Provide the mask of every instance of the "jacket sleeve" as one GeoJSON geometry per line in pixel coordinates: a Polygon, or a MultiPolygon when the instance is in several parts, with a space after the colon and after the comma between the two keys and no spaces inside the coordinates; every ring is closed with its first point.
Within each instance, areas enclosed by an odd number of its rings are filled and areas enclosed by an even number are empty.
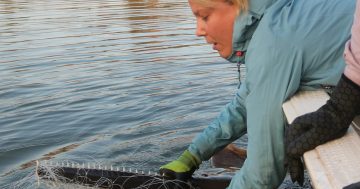
{"type": "Polygon", "coordinates": [[[246,111],[244,105],[245,100],[247,95],[247,88],[245,84],[242,84],[235,95],[235,96],[231,102],[227,104],[220,114],[203,132],[196,136],[191,144],[188,149],[191,153],[203,161],[208,160],[213,154],[241,136],[246,133],[246,111]]]}
{"type": "Polygon", "coordinates": [[[358,0],[357,2],[355,14],[354,21],[352,28],[352,34],[351,38],[347,44],[346,45],[344,53],[344,56],[346,64],[344,74],[354,82],[360,85],[360,1],[358,0]]]}

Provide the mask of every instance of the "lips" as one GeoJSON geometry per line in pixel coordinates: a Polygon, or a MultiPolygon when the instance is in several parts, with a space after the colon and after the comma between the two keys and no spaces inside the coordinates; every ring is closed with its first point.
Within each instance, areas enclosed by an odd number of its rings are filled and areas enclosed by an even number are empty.
{"type": "Polygon", "coordinates": [[[217,45],[217,43],[213,43],[213,50],[218,50],[217,45]]]}

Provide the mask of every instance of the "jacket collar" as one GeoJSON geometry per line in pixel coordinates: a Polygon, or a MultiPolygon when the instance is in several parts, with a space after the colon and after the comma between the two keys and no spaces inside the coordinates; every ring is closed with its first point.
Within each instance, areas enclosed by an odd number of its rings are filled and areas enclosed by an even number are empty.
{"type": "Polygon", "coordinates": [[[249,0],[249,10],[246,12],[240,14],[236,19],[234,23],[233,40],[233,53],[227,59],[228,61],[233,62],[244,62],[245,56],[247,49],[249,43],[252,37],[252,36],[256,29],[260,20],[268,7],[269,7],[277,0],[249,0]],[[239,56],[239,50],[244,53],[240,53],[243,56],[239,56]]]}

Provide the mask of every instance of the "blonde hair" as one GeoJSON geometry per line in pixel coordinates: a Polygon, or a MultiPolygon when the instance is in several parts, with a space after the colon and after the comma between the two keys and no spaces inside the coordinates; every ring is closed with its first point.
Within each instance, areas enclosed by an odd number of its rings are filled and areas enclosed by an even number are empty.
{"type": "Polygon", "coordinates": [[[249,7],[248,2],[248,0],[226,0],[226,2],[228,2],[236,6],[238,6],[240,11],[247,11],[248,9],[248,5],[249,7]]]}
{"type": "Polygon", "coordinates": [[[212,7],[214,6],[213,2],[220,1],[222,1],[238,7],[240,12],[245,11],[249,10],[248,9],[248,0],[193,0],[200,4],[206,7],[212,7]]]}

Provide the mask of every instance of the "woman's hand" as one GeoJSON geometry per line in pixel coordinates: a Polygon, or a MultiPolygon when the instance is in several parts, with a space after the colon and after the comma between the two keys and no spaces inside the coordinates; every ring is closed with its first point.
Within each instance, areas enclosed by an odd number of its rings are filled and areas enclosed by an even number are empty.
{"type": "Polygon", "coordinates": [[[329,141],[343,136],[347,131],[347,130],[355,116],[360,114],[360,87],[343,75],[326,104],[316,111],[296,118],[292,124],[286,128],[285,135],[285,150],[287,158],[286,164],[288,167],[293,182],[297,181],[301,184],[303,181],[304,175],[303,177],[304,167],[301,158],[306,151],[314,149],[318,145],[325,143],[329,141]]]}
{"type": "Polygon", "coordinates": [[[183,181],[186,181],[191,178],[191,177],[194,172],[199,166],[202,162],[199,160],[194,156],[187,150],[177,159],[161,167],[160,166],[159,174],[165,178],[173,180],[174,179],[175,179],[183,181]]]}

